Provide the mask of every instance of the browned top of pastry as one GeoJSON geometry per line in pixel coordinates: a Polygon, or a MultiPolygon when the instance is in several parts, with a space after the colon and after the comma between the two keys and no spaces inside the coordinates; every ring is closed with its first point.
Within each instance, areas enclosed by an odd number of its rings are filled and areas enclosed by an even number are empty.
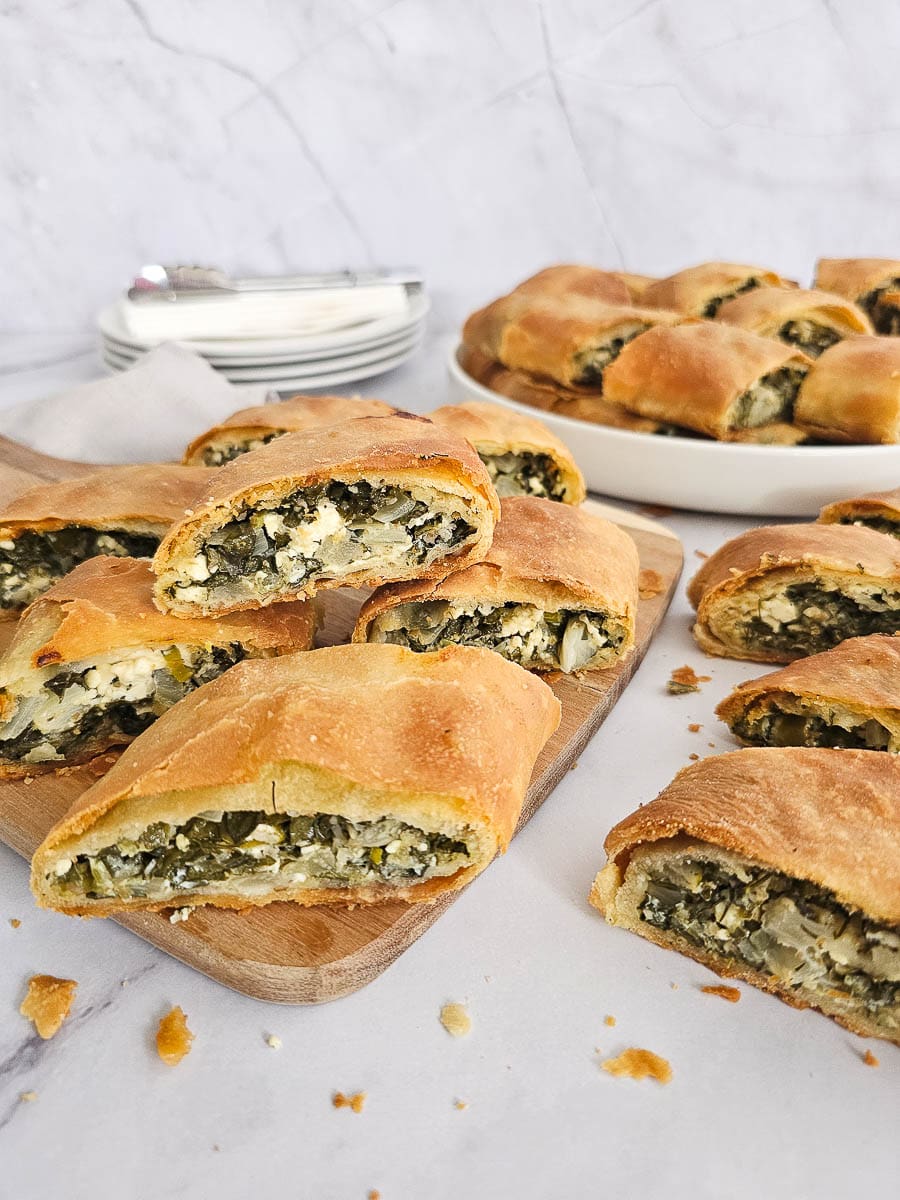
{"type": "Polygon", "coordinates": [[[760,527],[747,531],[730,540],[705,561],[688,586],[688,599],[696,609],[704,596],[716,589],[737,590],[755,576],[775,569],[809,564],[834,571],[856,573],[896,580],[900,574],[900,546],[893,537],[861,527],[818,524],[788,524],[760,527]]]}
{"type": "Polygon", "coordinates": [[[837,343],[825,351],[815,363],[804,382],[796,405],[795,418],[797,422],[831,440],[871,443],[892,443],[900,439],[900,337],[856,336],[837,343]]]}
{"type": "Polygon", "coordinates": [[[759,281],[759,286],[776,287],[790,287],[793,283],[773,271],[757,266],[719,262],[709,262],[690,267],[648,285],[642,296],[642,303],[679,312],[686,315],[703,316],[707,305],[717,297],[729,294],[752,279],[759,281]]]}
{"type": "Polygon", "coordinates": [[[766,864],[792,877],[808,880],[833,892],[842,901],[878,920],[900,922],[900,872],[885,865],[900,862],[900,757],[876,751],[799,748],[751,749],[709,757],[683,769],[655,800],[629,815],[610,832],[605,843],[608,855],[624,869],[631,850],[644,843],[685,835],[766,864]]]}
{"type": "Polygon", "coordinates": [[[591,266],[571,264],[560,264],[545,268],[523,281],[514,289],[515,293],[551,299],[568,295],[574,295],[607,301],[616,304],[628,304],[631,300],[628,286],[618,273],[605,271],[591,266]]]}
{"type": "Polygon", "coordinates": [[[806,318],[818,319],[832,325],[847,333],[873,334],[872,325],[865,311],[843,296],[818,290],[767,287],[753,289],[724,302],[716,315],[716,320],[767,336],[774,336],[780,326],[788,321],[806,318]]]}
{"type": "Polygon", "coordinates": [[[900,261],[886,258],[859,258],[837,259],[822,258],[817,262],[814,287],[848,297],[855,301],[876,289],[887,285],[900,276],[900,261]]]}
{"type": "Polygon", "coordinates": [[[900,487],[887,491],[867,493],[859,496],[836,501],[823,507],[817,520],[824,523],[835,523],[847,518],[863,517],[884,515],[900,522],[900,487]]]}

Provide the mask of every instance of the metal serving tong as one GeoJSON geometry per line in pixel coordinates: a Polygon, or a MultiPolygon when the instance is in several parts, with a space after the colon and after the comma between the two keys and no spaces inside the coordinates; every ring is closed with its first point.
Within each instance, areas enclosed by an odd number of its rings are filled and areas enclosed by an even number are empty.
{"type": "Polygon", "coordinates": [[[174,302],[181,298],[275,291],[303,291],[331,288],[349,288],[392,285],[402,285],[413,291],[423,287],[423,277],[412,268],[387,269],[377,268],[369,270],[252,278],[232,279],[220,269],[200,266],[150,264],[142,266],[127,294],[129,300],[138,302],[159,301],[174,302]]]}

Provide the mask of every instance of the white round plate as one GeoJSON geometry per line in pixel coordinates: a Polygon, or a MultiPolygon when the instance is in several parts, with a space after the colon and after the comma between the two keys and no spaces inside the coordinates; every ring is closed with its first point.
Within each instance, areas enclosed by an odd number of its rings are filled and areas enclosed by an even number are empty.
{"type": "Polygon", "coordinates": [[[769,516],[813,516],[827,502],[871,491],[890,489],[900,485],[900,446],[796,446],[744,445],[631,432],[593,424],[536,409],[505,398],[475,381],[461,367],[454,347],[448,362],[451,402],[474,399],[497,403],[540,420],[567,444],[578,461],[590,490],[628,500],[709,512],[769,516]]]}
{"type": "MultiPolygon", "coordinates": [[[[400,336],[422,323],[430,308],[429,298],[419,292],[409,296],[409,308],[405,314],[383,317],[329,333],[289,337],[193,340],[177,339],[204,356],[218,360],[233,360],[248,359],[252,362],[285,360],[295,362],[306,358],[327,357],[347,351],[366,348],[379,343],[380,339],[400,336]]],[[[126,329],[120,318],[117,303],[102,310],[98,317],[98,326],[105,339],[116,344],[116,350],[142,353],[154,347],[159,342],[140,341],[126,329]]]]}

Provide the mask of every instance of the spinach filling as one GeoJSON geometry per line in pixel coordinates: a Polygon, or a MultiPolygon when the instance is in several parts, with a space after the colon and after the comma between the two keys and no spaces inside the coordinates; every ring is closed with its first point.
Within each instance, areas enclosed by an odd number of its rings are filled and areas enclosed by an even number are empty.
{"type": "Polygon", "coordinates": [[[187,693],[215,678],[244,657],[243,647],[235,642],[226,647],[197,648],[172,646],[161,650],[136,652],[118,661],[86,665],[52,674],[33,694],[18,697],[15,712],[0,730],[0,760],[37,763],[60,762],[84,758],[133,739],[187,693]]]}
{"type": "Polygon", "coordinates": [[[900,311],[893,304],[885,303],[882,299],[885,293],[900,290],[900,278],[895,278],[858,298],[857,302],[868,314],[872,322],[875,332],[882,335],[895,336],[900,330],[900,311]]]}
{"type": "Polygon", "coordinates": [[[119,529],[105,530],[73,525],[56,530],[25,530],[14,538],[0,540],[0,608],[17,608],[30,603],[80,563],[99,555],[142,558],[153,557],[161,537],[148,534],[139,534],[119,529]]]}
{"type": "Polygon", "coordinates": [[[55,866],[54,885],[61,893],[94,899],[127,898],[165,899],[170,895],[203,890],[226,892],[248,881],[256,881],[262,890],[302,886],[341,887],[382,883],[402,885],[440,875],[452,875],[472,862],[465,838],[471,831],[461,828],[459,840],[439,833],[429,833],[387,815],[373,821],[354,822],[342,816],[326,813],[304,816],[258,811],[240,811],[224,813],[204,813],[179,825],[158,822],[147,827],[135,841],[124,839],[93,854],[62,860],[55,866]]]}
{"type": "Polygon", "coordinates": [[[651,327],[643,323],[640,327],[582,351],[575,355],[576,375],[573,381],[578,386],[598,386],[602,388],[602,372],[620,353],[626,344],[651,327]]]}
{"type": "Polygon", "coordinates": [[[742,713],[731,725],[733,732],[744,741],[757,745],[778,747],[799,746],[850,749],[891,750],[892,733],[875,719],[867,718],[861,714],[856,718],[851,713],[829,713],[827,718],[813,711],[787,712],[773,702],[768,702],[765,712],[742,713]]]}
{"type": "Polygon", "coordinates": [[[213,468],[221,466],[248,452],[259,449],[282,435],[287,431],[275,430],[268,434],[244,439],[235,442],[216,445],[207,445],[202,452],[202,462],[204,466],[213,468]]]}
{"type": "Polygon", "coordinates": [[[838,523],[844,525],[854,525],[867,528],[896,537],[900,537],[900,519],[893,520],[884,516],[874,516],[858,517],[848,516],[840,518],[838,523]]]}
{"type": "MultiPolygon", "coordinates": [[[[458,548],[477,531],[460,511],[434,511],[423,498],[393,485],[334,481],[302,489],[268,508],[246,508],[239,516],[206,536],[193,560],[181,570],[182,577],[168,587],[169,595],[190,602],[207,600],[211,594],[242,595],[260,598],[322,578],[336,578],[362,568],[374,559],[399,566],[426,565],[458,548]]],[[[462,508],[465,502],[455,497],[446,497],[462,508]]]]}
{"type": "Polygon", "coordinates": [[[815,358],[842,339],[840,334],[833,328],[809,319],[789,320],[781,326],[777,335],[780,340],[795,346],[810,357],[815,358]]]}
{"type": "Polygon", "coordinates": [[[745,622],[743,632],[746,645],[783,652],[810,654],[831,648],[848,638],[877,633],[890,634],[900,632],[900,591],[883,589],[851,594],[828,588],[816,581],[791,585],[776,595],[759,601],[757,614],[745,622]]]}
{"type": "Polygon", "coordinates": [[[881,925],[844,905],[828,890],[755,864],[741,863],[733,867],[698,857],[672,860],[650,871],[639,911],[640,919],[656,929],[668,931],[722,960],[745,964],[789,986],[838,997],[878,1017],[887,1028],[900,1028],[900,928],[881,925]]]}
{"type": "Polygon", "coordinates": [[[565,486],[561,478],[560,472],[553,459],[547,454],[526,452],[516,453],[509,452],[501,455],[480,454],[497,492],[500,497],[524,495],[536,496],[554,500],[564,500],[565,486]]]}
{"type": "Polygon", "coordinates": [[[808,368],[798,365],[784,367],[763,376],[737,399],[732,423],[734,428],[754,428],[777,422],[791,422],[798,393],[808,368]]]}
{"type": "Polygon", "coordinates": [[[700,315],[706,318],[714,318],[724,302],[760,286],[760,280],[752,276],[743,283],[732,290],[713,297],[705,306],[700,315]]]}
{"type": "Polygon", "coordinates": [[[443,601],[425,601],[398,606],[375,619],[368,640],[399,644],[417,652],[436,650],[451,644],[485,647],[524,667],[554,669],[570,672],[582,669],[597,656],[605,663],[614,658],[626,635],[624,627],[602,612],[566,610],[547,612],[533,605],[510,602],[501,605],[452,603],[443,601]]]}

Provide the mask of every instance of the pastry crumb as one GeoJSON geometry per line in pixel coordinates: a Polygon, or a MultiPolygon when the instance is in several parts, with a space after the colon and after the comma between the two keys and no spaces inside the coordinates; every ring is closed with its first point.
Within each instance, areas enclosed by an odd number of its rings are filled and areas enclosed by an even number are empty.
{"type": "Polygon", "coordinates": [[[34,777],[25,775],[23,782],[26,786],[31,785],[34,781],[34,777]]]}
{"type": "Polygon", "coordinates": [[[39,1094],[34,1090],[28,1090],[20,1093],[20,1101],[28,1103],[35,1101],[39,1094]]]}
{"type": "Polygon", "coordinates": [[[650,569],[643,569],[639,572],[638,583],[638,590],[639,598],[645,600],[660,594],[664,589],[664,581],[662,576],[654,570],[650,569]]]}
{"type": "Polygon", "coordinates": [[[191,915],[192,911],[191,907],[187,906],[175,909],[170,914],[168,919],[170,924],[175,924],[187,921],[191,915]]]}
{"type": "Polygon", "coordinates": [[[9,918],[9,924],[13,929],[17,929],[21,927],[21,920],[17,918],[9,918]]]}
{"type": "Polygon", "coordinates": [[[700,692],[700,683],[711,681],[712,677],[707,675],[699,675],[688,665],[673,669],[666,685],[667,691],[672,695],[700,692]]]}
{"type": "Polygon", "coordinates": [[[707,985],[700,988],[701,992],[708,995],[714,995],[726,1000],[731,1003],[737,1003],[741,998],[741,991],[736,987],[725,985],[707,985]]]}
{"type": "Polygon", "coordinates": [[[579,764],[577,760],[570,765],[569,770],[571,771],[576,770],[579,764]]]}
{"type": "Polygon", "coordinates": [[[614,1027],[616,1024],[616,1020],[615,1016],[611,1015],[607,1015],[604,1019],[604,1024],[609,1027],[614,1027]]]}
{"type": "Polygon", "coordinates": [[[33,976],[29,981],[27,994],[20,1007],[20,1013],[32,1022],[39,1036],[45,1040],[52,1038],[58,1031],[70,1011],[78,985],[76,981],[58,978],[47,975],[33,976]]]}
{"type": "Polygon", "coordinates": [[[701,756],[695,752],[691,752],[688,757],[692,761],[698,761],[701,756]]]}
{"type": "Polygon", "coordinates": [[[678,990],[679,985],[675,982],[671,982],[669,987],[673,990],[678,990]]]}
{"type": "Polygon", "coordinates": [[[466,1036],[470,1033],[472,1025],[470,1016],[465,1006],[458,1003],[447,1003],[440,1010],[440,1022],[449,1034],[454,1037],[461,1037],[466,1036]]]}
{"type": "Polygon", "coordinates": [[[867,1049],[862,1057],[862,1060],[865,1065],[875,1068],[879,1067],[881,1061],[871,1052],[873,1051],[867,1049]]]}
{"type": "Polygon", "coordinates": [[[694,554],[696,557],[704,560],[709,558],[709,554],[706,552],[699,549],[695,549],[694,554]]]}
{"type": "Polygon", "coordinates": [[[702,728],[702,724],[698,723],[692,723],[687,726],[689,732],[695,733],[699,732],[702,728]]]}
{"type": "Polygon", "coordinates": [[[459,1111],[465,1111],[468,1107],[468,1102],[464,1100],[460,1099],[456,1099],[454,1103],[454,1108],[459,1111]]]}
{"type": "Polygon", "coordinates": [[[160,1020],[156,1036],[157,1051],[160,1059],[168,1065],[175,1066],[190,1052],[194,1036],[188,1027],[186,1015],[180,1007],[176,1006],[160,1020]]]}
{"type": "Polygon", "coordinates": [[[364,1092],[358,1092],[351,1095],[346,1095],[338,1090],[332,1097],[332,1104],[335,1109],[349,1107],[353,1112],[358,1114],[362,1112],[368,1094],[364,1092]]]}
{"type": "Polygon", "coordinates": [[[370,1189],[367,1195],[367,1200],[381,1200],[381,1193],[376,1189],[370,1189]]]}
{"type": "Polygon", "coordinates": [[[715,749],[715,743],[713,742],[708,742],[708,747],[712,749],[715,749]]]}
{"type": "Polygon", "coordinates": [[[266,1044],[271,1048],[277,1050],[282,1047],[282,1040],[278,1035],[270,1034],[265,1037],[266,1044]]]}
{"type": "Polygon", "coordinates": [[[616,1057],[606,1060],[600,1064],[604,1071],[616,1077],[625,1077],[635,1079],[652,1078],[664,1085],[672,1080],[672,1068],[667,1060],[646,1049],[633,1047],[627,1049],[616,1057]]]}

